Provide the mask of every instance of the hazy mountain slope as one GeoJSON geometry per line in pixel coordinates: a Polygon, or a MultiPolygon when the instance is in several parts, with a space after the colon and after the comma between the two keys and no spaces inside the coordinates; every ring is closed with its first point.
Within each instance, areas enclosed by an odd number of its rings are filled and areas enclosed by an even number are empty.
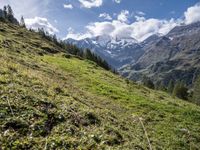
{"type": "Polygon", "coordinates": [[[162,81],[167,85],[170,79],[177,80],[181,80],[185,81],[189,85],[191,85],[194,79],[200,73],[199,69],[200,69],[200,24],[200,22],[189,25],[176,27],[165,36],[164,36],[159,40],[149,46],[145,51],[145,52],[139,59],[136,63],[133,63],[121,69],[123,75],[135,80],[141,80],[142,75],[146,75],[155,81],[155,82],[162,81]]]}
{"type": "Polygon", "coordinates": [[[37,34],[16,26],[0,23],[0,126],[0,149],[105,149],[148,149],[149,147],[141,122],[143,123],[151,143],[153,149],[198,149],[200,146],[200,110],[198,106],[178,99],[174,99],[165,93],[153,91],[142,86],[127,81],[118,76],[99,67],[95,63],[73,57],[73,56],[66,58],[61,49],[52,43],[43,39],[37,34]]]}
{"type": "Polygon", "coordinates": [[[101,35],[103,36],[99,36],[92,38],[87,38],[82,40],[78,40],[70,39],[65,40],[66,43],[71,43],[76,45],[81,48],[88,48],[92,50],[93,50],[93,52],[97,54],[106,60],[110,65],[116,69],[121,67],[126,64],[133,62],[136,62],[138,59],[144,52],[141,45],[134,39],[132,38],[123,38],[121,39],[113,38],[107,35],[101,35]]]}

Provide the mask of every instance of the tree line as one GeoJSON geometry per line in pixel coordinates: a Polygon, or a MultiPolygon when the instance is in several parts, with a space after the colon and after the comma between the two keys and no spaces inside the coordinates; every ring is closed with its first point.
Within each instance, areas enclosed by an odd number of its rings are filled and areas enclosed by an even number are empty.
{"type": "MultiPolygon", "coordinates": [[[[80,48],[73,44],[64,42],[65,41],[59,40],[58,39],[55,34],[53,35],[50,34],[42,28],[39,28],[38,31],[39,34],[44,38],[54,43],[58,46],[60,47],[69,53],[76,56],[92,61],[96,63],[101,67],[107,70],[113,71],[110,65],[103,59],[99,56],[97,55],[89,49],[84,49],[80,48]]],[[[31,30],[31,31],[35,32],[32,30],[31,30]]],[[[20,24],[22,24],[21,22],[20,24]]],[[[25,27],[25,24],[24,25],[25,27]]]]}
{"type": "MultiPolygon", "coordinates": [[[[63,49],[67,52],[73,55],[75,55],[84,59],[86,59],[94,62],[101,67],[107,70],[112,70],[110,65],[103,59],[99,56],[94,53],[89,49],[83,49],[79,48],[75,45],[68,43],[63,42],[65,41],[60,40],[55,36],[57,35],[52,35],[50,34],[42,28],[40,28],[36,31],[31,29],[29,29],[29,31],[34,32],[38,32],[38,34],[47,40],[51,41],[52,42],[58,46],[63,49]]],[[[23,16],[21,18],[19,23],[14,16],[14,15],[13,11],[10,5],[6,5],[8,6],[4,6],[3,9],[0,9],[0,21],[7,22],[26,28],[25,22],[23,16]]]]}
{"type": "Polygon", "coordinates": [[[8,6],[4,6],[3,9],[0,9],[0,20],[5,22],[9,22],[13,24],[19,25],[19,23],[15,17],[14,16],[13,10],[12,9],[10,5],[6,5],[8,6]]]}
{"type": "Polygon", "coordinates": [[[190,89],[185,83],[184,85],[184,81],[178,81],[170,80],[166,86],[163,82],[162,82],[155,84],[153,82],[150,78],[146,77],[143,77],[142,84],[151,89],[161,90],[166,92],[173,96],[173,97],[177,97],[181,99],[189,101],[197,104],[200,105],[200,75],[194,82],[192,87],[190,89]]]}

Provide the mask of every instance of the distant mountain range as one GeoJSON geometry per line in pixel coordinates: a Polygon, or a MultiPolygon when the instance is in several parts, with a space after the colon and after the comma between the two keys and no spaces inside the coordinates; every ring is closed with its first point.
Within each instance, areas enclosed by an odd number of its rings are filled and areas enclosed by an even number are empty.
{"type": "Polygon", "coordinates": [[[136,62],[142,55],[144,53],[141,46],[138,42],[138,41],[132,38],[125,38],[123,39],[113,38],[107,35],[101,35],[103,36],[99,36],[92,38],[88,38],[81,40],[67,39],[66,42],[69,43],[77,45],[79,47],[84,48],[88,48],[106,60],[111,66],[115,68],[119,68],[131,62],[136,62]]]}
{"type": "Polygon", "coordinates": [[[168,34],[164,36],[158,35],[153,35],[148,38],[142,42],[138,42],[138,41],[132,38],[127,38],[122,39],[114,38],[105,35],[92,38],[88,38],[81,40],[68,39],[64,42],[75,44],[79,47],[84,48],[89,48],[102,57],[111,65],[115,68],[119,70],[119,73],[128,78],[133,80],[138,81],[142,80],[143,76],[147,76],[155,82],[153,83],[158,83],[163,82],[164,86],[168,84],[170,80],[178,81],[176,80],[184,81],[187,85],[191,85],[196,76],[200,74],[200,22],[199,22],[187,25],[178,26],[171,30],[168,34]]]}

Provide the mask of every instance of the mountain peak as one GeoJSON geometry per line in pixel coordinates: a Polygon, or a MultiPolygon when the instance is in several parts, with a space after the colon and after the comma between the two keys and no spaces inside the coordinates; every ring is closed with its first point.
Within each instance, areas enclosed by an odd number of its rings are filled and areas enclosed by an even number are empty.
{"type": "Polygon", "coordinates": [[[200,22],[195,22],[197,23],[194,23],[187,25],[184,24],[184,25],[174,27],[167,35],[167,36],[172,37],[176,37],[180,36],[178,37],[185,35],[190,35],[200,31],[200,22]]]}
{"type": "Polygon", "coordinates": [[[99,44],[99,45],[103,46],[103,47],[107,45],[107,43],[109,43],[112,39],[112,37],[108,35],[101,35],[97,36],[91,39],[94,41],[97,41],[95,42],[99,44]]]}

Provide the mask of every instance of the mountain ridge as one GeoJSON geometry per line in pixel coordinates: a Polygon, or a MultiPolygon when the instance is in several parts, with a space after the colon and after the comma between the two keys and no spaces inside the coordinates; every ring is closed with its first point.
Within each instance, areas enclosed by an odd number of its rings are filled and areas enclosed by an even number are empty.
{"type": "Polygon", "coordinates": [[[199,35],[200,31],[200,22],[192,24],[183,26],[176,27],[165,36],[161,37],[157,42],[153,43],[143,55],[143,56],[138,59],[138,61],[129,65],[130,74],[125,71],[126,66],[124,69],[126,75],[129,74],[128,77],[137,80],[139,74],[144,75],[150,77],[153,81],[157,82],[163,80],[164,84],[167,85],[171,79],[175,81],[180,80],[178,81],[183,81],[188,85],[192,85],[194,80],[199,74],[199,57],[200,43],[199,39],[200,39],[199,35]]]}
{"type": "Polygon", "coordinates": [[[122,38],[124,39],[112,38],[111,36],[103,35],[104,36],[99,36],[91,38],[87,38],[82,40],[78,40],[70,39],[65,40],[66,43],[68,43],[76,45],[81,48],[88,48],[92,50],[95,53],[99,55],[107,61],[112,67],[116,69],[123,66],[125,64],[126,64],[131,61],[137,60],[140,55],[142,55],[141,45],[138,42],[138,41],[132,38],[122,38]],[[136,51],[133,50],[135,49],[136,51]]]}

